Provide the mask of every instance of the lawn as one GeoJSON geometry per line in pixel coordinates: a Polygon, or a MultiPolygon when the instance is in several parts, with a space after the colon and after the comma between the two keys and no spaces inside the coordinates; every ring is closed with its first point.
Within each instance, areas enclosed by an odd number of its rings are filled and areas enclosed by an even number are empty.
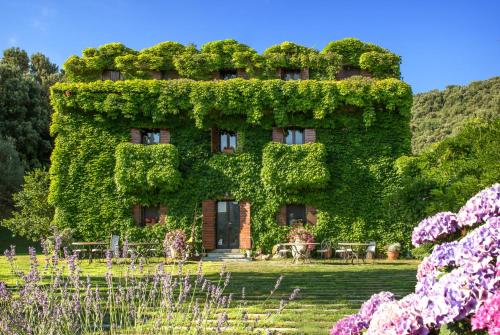
{"type": "MultiPolygon", "coordinates": [[[[363,301],[374,293],[385,290],[391,291],[399,297],[412,292],[416,281],[415,276],[418,263],[414,261],[400,261],[390,262],[379,260],[374,264],[356,265],[346,265],[339,261],[322,261],[316,260],[309,264],[295,264],[285,261],[272,261],[236,262],[226,263],[228,271],[232,273],[231,281],[227,292],[234,292],[237,300],[240,295],[241,288],[245,287],[250,307],[250,314],[263,316],[277,307],[281,298],[287,298],[294,288],[300,288],[301,292],[298,299],[290,304],[282,313],[274,318],[271,326],[280,334],[327,334],[330,327],[339,319],[346,315],[357,311],[363,301]],[[273,287],[280,274],[285,276],[275,296],[262,305],[263,301],[273,287]]],[[[91,275],[93,281],[104,284],[105,262],[89,263],[83,260],[81,267],[83,276],[91,275]]],[[[0,280],[12,286],[17,279],[11,274],[10,266],[5,257],[0,256],[0,280]]],[[[217,280],[222,264],[217,262],[205,262],[203,265],[204,273],[209,278],[217,280]]],[[[22,270],[28,270],[28,256],[17,256],[17,263],[22,270]]],[[[113,271],[115,276],[121,276],[126,270],[126,265],[114,264],[113,271]]],[[[185,268],[195,274],[198,263],[188,263],[185,268]]],[[[145,266],[145,271],[152,271],[156,264],[145,266]]],[[[43,264],[44,258],[39,256],[39,262],[43,264]]]]}

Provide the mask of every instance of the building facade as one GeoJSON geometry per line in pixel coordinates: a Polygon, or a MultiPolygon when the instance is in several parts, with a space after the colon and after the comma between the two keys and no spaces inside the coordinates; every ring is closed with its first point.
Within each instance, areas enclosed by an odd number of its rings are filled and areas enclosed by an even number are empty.
{"type": "Polygon", "coordinates": [[[56,207],[55,222],[60,226],[73,228],[76,235],[86,239],[103,238],[112,233],[127,235],[131,239],[160,239],[169,229],[182,228],[205,250],[268,248],[284,239],[291,226],[308,226],[318,237],[355,240],[398,238],[397,221],[387,215],[388,199],[398,180],[394,160],[409,150],[409,110],[411,106],[411,89],[399,77],[399,57],[380,47],[353,39],[346,39],[329,43],[322,52],[288,42],[269,48],[261,54],[247,46],[232,40],[209,42],[200,49],[171,42],[166,42],[139,52],[116,43],[84,50],[82,57],[73,56],[64,64],[68,82],[56,84],[52,89],[52,101],[55,111],[51,130],[57,141],[52,158],[50,200],[56,207]]]}

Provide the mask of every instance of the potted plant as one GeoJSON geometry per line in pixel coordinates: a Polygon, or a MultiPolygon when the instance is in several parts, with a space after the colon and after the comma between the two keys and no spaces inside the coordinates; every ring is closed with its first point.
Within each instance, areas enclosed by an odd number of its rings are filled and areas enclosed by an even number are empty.
{"type": "Polygon", "coordinates": [[[291,230],[288,236],[289,243],[297,243],[297,245],[292,248],[292,256],[295,258],[300,258],[302,254],[309,258],[310,252],[316,247],[313,245],[304,245],[301,243],[314,243],[314,237],[309,231],[302,227],[296,227],[291,230]]]}
{"type": "Polygon", "coordinates": [[[401,248],[401,244],[399,243],[393,243],[388,246],[387,251],[388,259],[390,260],[394,260],[398,259],[400,250],[401,248]]]}
{"type": "Polygon", "coordinates": [[[223,150],[224,153],[234,153],[235,150],[234,147],[225,147],[223,150]]]}
{"type": "Polygon", "coordinates": [[[183,257],[186,251],[187,246],[186,239],[186,235],[184,231],[180,229],[179,229],[168,232],[165,237],[164,243],[163,243],[166,257],[169,254],[171,258],[179,258],[183,257]]]}

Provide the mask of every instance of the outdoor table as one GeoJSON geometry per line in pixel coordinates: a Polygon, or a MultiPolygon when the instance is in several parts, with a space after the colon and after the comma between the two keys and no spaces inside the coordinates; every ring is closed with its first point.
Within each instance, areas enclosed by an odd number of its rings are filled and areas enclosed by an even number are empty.
{"type": "Polygon", "coordinates": [[[132,247],[131,251],[136,253],[138,257],[142,257],[146,258],[150,256],[148,252],[150,248],[147,247],[159,246],[158,245],[160,244],[156,242],[131,242],[127,244],[128,247],[132,247]],[[135,246],[135,250],[133,249],[135,246]]]}
{"type": "Polygon", "coordinates": [[[281,243],[278,245],[283,246],[290,246],[292,249],[292,253],[294,260],[294,262],[298,262],[299,260],[303,260],[305,261],[309,259],[308,248],[310,245],[316,246],[321,244],[319,243],[297,242],[292,242],[290,243],[281,243]],[[299,248],[299,246],[301,247],[305,246],[305,248],[299,248]]]}
{"type": "Polygon", "coordinates": [[[89,263],[93,262],[92,261],[92,249],[96,248],[97,249],[103,250],[108,244],[107,242],[73,242],[72,245],[73,246],[83,247],[88,252],[89,256],[89,263]]]}
{"type": "MultiPolygon", "coordinates": [[[[360,259],[359,254],[364,251],[371,245],[367,243],[358,243],[354,242],[354,243],[347,242],[345,243],[337,243],[337,246],[341,248],[342,252],[342,256],[346,263],[347,263],[350,259],[352,264],[354,264],[354,259],[356,259],[358,263],[360,259]]],[[[365,262],[365,257],[362,257],[363,263],[365,262]]]]}

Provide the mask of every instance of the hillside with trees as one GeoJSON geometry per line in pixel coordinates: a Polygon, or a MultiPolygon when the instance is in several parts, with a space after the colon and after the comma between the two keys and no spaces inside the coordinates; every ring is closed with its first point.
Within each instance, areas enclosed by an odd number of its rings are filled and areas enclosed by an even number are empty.
{"type": "Polygon", "coordinates": [[[431,144],[442,140],[448,136],[457,134],[462,128],[468,119],[475,118],[491,121],[500,116],[500,77],[494,77],[487,80],[473,82],[465,86],[450,85],[444,91],[434,90],[428,92],[414,95],[411,126],[412,132],[412,150],[414,154],[418,154],[425,148],[431,144]]]}

